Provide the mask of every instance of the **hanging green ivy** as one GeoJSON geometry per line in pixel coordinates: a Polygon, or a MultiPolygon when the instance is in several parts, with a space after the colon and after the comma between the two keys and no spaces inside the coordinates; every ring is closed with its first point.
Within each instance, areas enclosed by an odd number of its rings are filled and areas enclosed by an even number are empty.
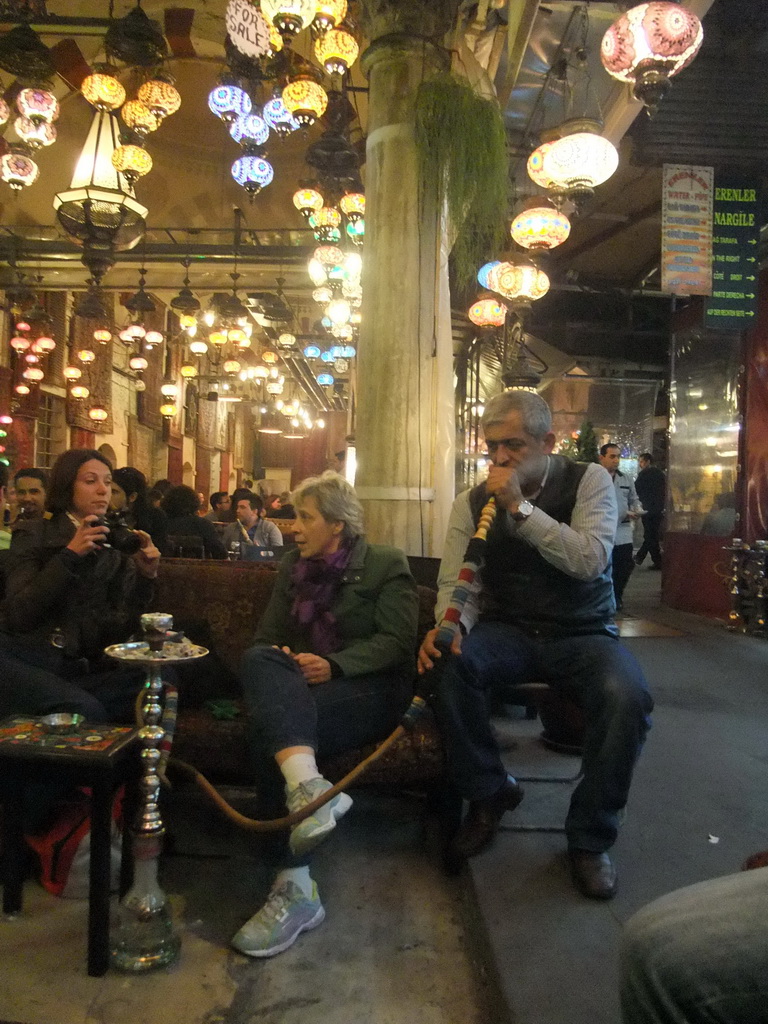
{"type": "Polygon", "coordinates": [[[451,226],[457,233],[452,253],[456,283],[462,290],[472,282],[479,267],[498,252],[504,242],[504,220],[506,215],[508,166],[504,123],[498,105],[477,95],[468,84],[447,71],[422,82],[416,100],[416,137],[423,189],[436,190],[438,203],[446,205],[451,226]]]}

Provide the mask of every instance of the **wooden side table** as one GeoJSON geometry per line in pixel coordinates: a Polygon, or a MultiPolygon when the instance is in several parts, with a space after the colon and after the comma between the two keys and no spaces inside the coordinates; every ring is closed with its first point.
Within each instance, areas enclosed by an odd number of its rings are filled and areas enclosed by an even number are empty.
{"type": "MultiPolygon", "coordinates": [[[[21,912],[25,853],[23,830],[24,793],[27,783],[66,779],[75,785],[90,787],[91,832],[88,931],[88,975],[98,977],[104,975],[109,964],[110,845],[113,797],[118,785],[137,779],[140,772],[139,759],[135,755],[139,743],[137,731],[130,727],[105,724],[81,727],[77,732],[65,735],[52,735],[44,732],[34,718],[14,717],[0,721],[0,773],[8,785],[3,803],[3,910],[7,915],[21,912]]],[[[124,844],[121,883],[125,884],[129,867],[127,856],[128,844],[124,844]]]]}

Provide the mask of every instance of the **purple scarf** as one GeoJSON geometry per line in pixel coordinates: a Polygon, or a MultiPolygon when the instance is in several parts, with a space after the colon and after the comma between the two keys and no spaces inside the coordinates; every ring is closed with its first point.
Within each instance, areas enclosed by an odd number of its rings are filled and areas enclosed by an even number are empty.
{"type": "Polygon", "coordinates": [[[337,620],[330,609],[340,588],[344,574],[352,554],[352,543],[344,541],[336,552],[309,558],[299,558],[292,569],[291,582],[294,599],[291,610],[292,617],[300,626],[308,627],[312,652],[323,657],[339,650],[341,646],[341,637],[337,620]]]}

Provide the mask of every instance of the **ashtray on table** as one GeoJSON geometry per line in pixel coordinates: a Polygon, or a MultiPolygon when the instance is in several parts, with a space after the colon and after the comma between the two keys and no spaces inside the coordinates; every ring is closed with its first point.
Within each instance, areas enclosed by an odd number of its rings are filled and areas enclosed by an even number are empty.
{"type": "Polygon", "coordinates": [[[78,731],[85,721],[85,717],[81,714],[60,712],[46,715],[39,718],[38,722],[43,731],[50,734],[63,735],[73,733],[78,731]]]}

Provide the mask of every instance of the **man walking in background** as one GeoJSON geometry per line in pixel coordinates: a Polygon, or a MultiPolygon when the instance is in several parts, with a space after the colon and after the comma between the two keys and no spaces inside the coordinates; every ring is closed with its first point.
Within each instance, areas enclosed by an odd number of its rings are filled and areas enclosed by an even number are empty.
{"type": "Polygon", "coordinates": [[[601,446],[599,453],[599,461],[612,477],[617,501],[618,521],[612,556],[612,576],[616,610],[621,612],[623,605],[623,592],[634,568],[632,534],[634,520],[642,513],[643,509],[632,480],[619,470],[620,458],[620,447],[610,442],[601,446]]]}
{"type": "Polygon", "coordinates": [[[649,553],[652,561],[651,570],[661,570],[661,557],[660,542],[666,492],[666,480],[664,472],[653,464],[654,460],[650,452],[640,454],[639,461],[640,471],[635,482],[635,488],[646,514],[643,518],[644,540],[635,557],[635,562],[638,566],[642,564],[649,553]]]}

